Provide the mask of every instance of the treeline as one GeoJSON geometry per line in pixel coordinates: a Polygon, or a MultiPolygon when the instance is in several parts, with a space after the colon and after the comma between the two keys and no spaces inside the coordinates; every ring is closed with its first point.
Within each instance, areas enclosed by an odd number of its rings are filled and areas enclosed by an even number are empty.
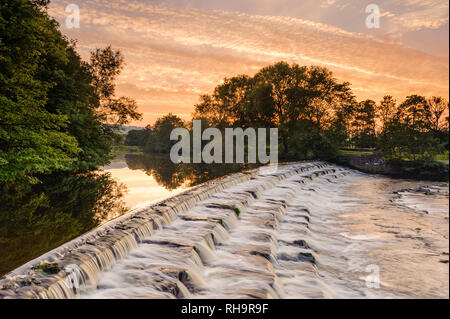
{"type": "Polygon", "coordinates": [[[448,114],[449,102],[440,97],[432,97],[428,99],[422,96],[416,95],[410,95],[398,107],[391,96],[384,97],[379,106],[378,113],[381,125],[380,133],[376,137],[376,145],[382,151],[385,158],[395,160],[419,160],[430,161],[438,154],[446,152],[448,157],[449,137],[449,118],[448,114]]]}
{"type": "Polygon", "coordinates": [[[115,96],[115,80],[122,70],[124,61],[122,54],[109,47],[98,49],[91,53],[89,61],[83,61],[76,50],[76,43],[62,35],[57,22],[47,14],[48,0],[3,0],[0,5],[0,183],[9,183],[20,181],[36,182],[41,174],[48,174],[61,171],[86,172],[108,163],[113,142],[117,136],[113,125],[125,124],[131,119],[140,119],[136,104],[131,98],[115,96]]]}
{"type": "MultiPolygon", "coordinates": [[[[315,66],[307,67],[281,62],[261,69],[254,77],[242,75],[227,79],[217,86],[212,94],[201,96],[200,103],[196,105],[193,119],[201,119],[203,128],[216,127],[223,130],[228,127],[256,128],[263,127],[268,128],[275,127],[279,128],[280,156],[284,159],[331,159],[337,156],[340,148],[379,148],[387,159],[414,159],[431,160],[436,154],[448,151],[448,101],[439,97],[426,98],[418,95],[410,95],[400,105],[390,96],[386,96],[378,103],[372,100],[358,101],[352,91],[348,82],[339,82],[327,68],[315,66]]],[[[142,131],[131,131],[126,140],[126,144],[143,146],[146,152],[155,153],[169,153],[171,147],[174,142],[170,142],[170,133],[173,128],[180,127],[192,128],[192,123],[186,123],[170,113],[142,131]]]]}
{"type": "Polygon", "coordinates": [[[171,147],[175,142],[170,141],[170,135],[173,129],[181,127],[187,127],[187,124],[180,118],[170,113],[169,114],[157,120],[154,125],[148,125],[144,130],[131,130],[126,137],[125,144],[129,146],[138,146],[143,147],[145,153],[167,154],[170,153],[171,147]]]}

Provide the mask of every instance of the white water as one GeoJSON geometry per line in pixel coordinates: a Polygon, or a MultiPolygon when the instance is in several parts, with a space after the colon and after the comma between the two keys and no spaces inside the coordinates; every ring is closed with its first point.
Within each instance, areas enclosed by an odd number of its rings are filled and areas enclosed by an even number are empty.
{"type": "Polygon", "coordinates": [[[448,187],[434,183],[403,181],[369,175],[323,163],[300,163],[280,166],[277,171],[267,168],[249,174],[239,174],[201,186],[150,208],[132,212],[126,216],[55,250],[13,272],[0,282],[0,298],[292,298],[448,298],[449,285],[448,246],[449,220],[448,187]],[[41,263],[56,263],[64,270],[54,275],[43,274],[35,267],[41,263]],[[67,272],[67,266],[75,265],[77,273],[67,272]],[[73,278],[81,286],[72,287],[68,279],[73,278]]]}
{"type": "Polygon", "coordinates": [[[323,167],[302,163],[293,168],[304,170],[297,173],[290,167],[284,168],[287,178],[262,173],[250,180],[220,192],[180,214],[173,221],[143,240],[124,258],[100,276],[97,287],[82,294],[82,298],[394,298],[448,298],[448,186],[439,188],[440,192],[430,195],[406,191],[395,194],[396,190],[418,186],[417,182],[394,181],[387,178],[375,177],[331,166],[323,167]]]}

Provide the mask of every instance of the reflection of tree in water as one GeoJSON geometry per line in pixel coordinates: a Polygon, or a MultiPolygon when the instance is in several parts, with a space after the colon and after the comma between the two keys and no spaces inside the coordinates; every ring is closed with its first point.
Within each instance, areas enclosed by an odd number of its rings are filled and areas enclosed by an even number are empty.
{"type": "MultiPolygon", "coordinates": [[[[76,174],[60,174],[39,177],[42,183],[34,185],[23,183],[18,183],[7,185],[0,185],[0,276],[28,261],[45,253],[96,227],[106,221],[126,213],[122,198],[125,188],[112,179],[109,173],[94,173],[76,174]]],[[[126,161],[130,169],[139,169],[154,177],[158,184],[170,190],[176,189],[184,184],[192,186],[232,173],[241,171],[250,167],[246,165],[236,164],[173,164],[168,155],[126,155],[126,161]]]]}
{"type": "Polygon", "coordinates": [[[156,181],[159,185],[163,185],[166,189],[171,190],[175,189],[179,187],[184,183],[185,179],[179,171],[179,167],[170,161],[170,157],[163,155],[126,155],[125,159],[129,168],[133,170],[141,170],[145,171],[147,175],[154,177],[156,181]]]}
{"type": "Polygon", "coordinates": [[[4,186],[0,184],[1,191],[0,196],[1,205],[0,210],[0,275],[5,273],[38,256],[94,228],[104,222],[125,213],[126,209],[121,199],[125,188],[113,180],[108,173],[91,173],[77,175],[61,174],[41,177],[42,183],[35,185],[17,183],[13,185],[4,186]]]}
{"type": "Polygon", "coordinates": [[[144,155],[126,155],[126,161],[129,168],[135,170],[142,170],[154,177],[158,184],[169,190],[175,189],[186,183],[190,186],[194,186],[222,176],[258,166],[259,165],[237,164],[174,164],[171,160],[169,155],[157,154],[146,154],[144,155]]]}

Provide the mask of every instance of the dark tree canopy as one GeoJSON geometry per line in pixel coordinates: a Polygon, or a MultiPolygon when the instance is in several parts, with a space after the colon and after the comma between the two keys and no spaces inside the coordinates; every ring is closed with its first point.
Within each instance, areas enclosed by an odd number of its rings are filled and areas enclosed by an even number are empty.
{"type": "Polygon", "coordinates": [[[150,134],[145,142],[144,149],[146,152],[155,153],[170,153],[172,145],[176,142],[170,141],[170,136],[173,129],[185,127],[186,125],[182,119],[175,115],[169,113],[169,114],[157,120],[153,126],[148,126],[147,130],[150,134]]]}
{"type": "Polygon", "coordinates": [[[353,130],[353,143],[357,145],[362,148],[371,148],[375,147],[376,143],[376,102],[372,100],[365,100],[355,105],[354,112],[352,124],[353,130]]]}
{"type": "Polygon", "coordinates": [[[119,51],[115,51],[110,47],[94,51],[89,62],[82,61],[76,50],[75,41],[70,41],[60,33],[58,24],[44,10],[49,1],[3,0],[0,6],[0,182],[10,182],[20,179],[36,180],[36,175],[49,173],[62,170],[78,171],[91,169],[107,163],[115,134],[110,124],[125,124],[131,119],[140,119],[140,114],[136,112],[136,103],[131,99],[124,97],[115,98],[114,82],[123,65],[123,57],[119,51]]]}
{"type": "Polygon", "coordinates": [[[370,148],[378,147],[384,152],[386,158],[432,159],[434,155],[448,148],[448,117],[444,120],[444,116],[448,110],[448,101],[439,97],[426,98],[419,95],[408,96],[399,106],[391,95],[386,95],[379,104],[369,99],[357,103],[348,82],[338,82],[330,71],[323,67],[313,66],[307,67],[281,62],[262,69],[254,76],[241,75],[226,79],[209,95],[203,95],[195,108],[194,118],[199,119],[211,126],[223,127],[277,127],[279,131],[281,156],[288,159],[333,158],[341,147],[370,148]]]}
{"type": "Polygon", "coordinates": [[[333,156],[346,135],[346,115],[355,103],[355,99],[349,87],[349,83],[336,81],[331,72],[324,68],[315,66],[307,67],[282,62],[264,68],[253,77],[243,75],[225,79],[224,83],[216,87],[213,94],[202,96],[200,103],[196,105],[194,117],[206,119],[212,125],[222,127],[278,127],[280,136],[281,154],[288,158],[312,158],[333,156]]]}
{"type": "Polygon", "coordinates": [[[443,116],[446,109],[448,110],[448,102],[442,98],[438,97],[433,97],[427,100],[424,96],[416,95],[412,95],[407,97],[397,108],[394,116],[390,117],[384,126],[383,130],[380,135],[378,146],[383,152],[386,158],[402,160],[406,159],[419,160],[432,160],[435,155],[448,150],[448,129],[443,123],[443,116]]]}

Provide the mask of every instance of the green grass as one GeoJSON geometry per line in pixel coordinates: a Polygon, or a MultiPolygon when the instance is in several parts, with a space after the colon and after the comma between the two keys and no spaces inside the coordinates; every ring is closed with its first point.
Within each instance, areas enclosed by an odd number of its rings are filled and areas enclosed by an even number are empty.
{"type": "MultiPolygon", "coordinates": [[[[441,162],[444,163],[448,163],[449,159],[449,154],[447,150],[446,152],[441,154],[435,155],[433,156],[431,161],[441,162]]],[[[416,159],[410,154],[406,154],[406,153],[401,155],[401,160],[407,162],[411,162],[419,160],[421,159],[416,158],[416,159]]]]}
{"type": "MultiPolygon", "coordinates": [[[[339,154],[342,155],[373,155],[374,153],[373,151],[369,151],[349,150],[339,150],[339,154]]],[[[448,163],[449,159],[449,153],[447,150],[446,152],[435,156],[434,159],[435,161],[440,162],[448,163]]],[[[413,158],[410,156],[405,156],[407,155],[403,156],[402,160],[407,161],[413,161],[413,158]]]]}
{"type": "Polygon", "coordinates": [[[136,146],[132,146],[120,145],[118,146],[113,146],[112,155],[115,157],[122,155],[129,154],[131,154],[129,153],[140,155],[138,154],[143,154],[143,150],[142,147],[136,146]]]}
{"type": "Polygon", "coordinates": [[[339,150],[339,153],[342,155],[354,154],[355,155],[373,155],[374,152],[372,151],[363,151],[343,150],[339,150]]]}
{"type": "Polygon", "coordinates": [[[449,160],[449,151],[446,151],[446,152],[442,154],[436,155],[434,159],[437,161],[442,162],[448,162],[449,160]]]}

